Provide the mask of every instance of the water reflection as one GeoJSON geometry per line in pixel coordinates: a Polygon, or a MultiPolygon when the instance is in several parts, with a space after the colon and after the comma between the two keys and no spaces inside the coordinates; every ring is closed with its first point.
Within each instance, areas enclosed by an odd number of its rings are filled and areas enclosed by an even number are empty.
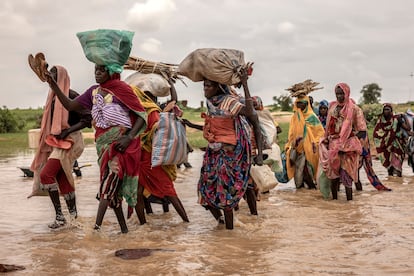
{"type": "MultiPolygon", "coordinates": [[[[413,175],[408,167],[404,167],[404,178],[388,177],[378,161],[374,161],[375,170],[392,192],[377,192],[370,184],[361,170],[364,191],[355,193],[353,202],[347,202],[343,187],[340,192],[338,201],[325,201],[318,191],[302,189],[297,191],[292,184],[281,184],[269,193],[263,195],[258,203],[259,217],[249,215],[247,204],[243,200],[235,218],[235,227],[233,231],[225,230],[223,225],[218,225],[206,211],[196,203],[196,185],[203,152],[197,151],[190,155],[191,169],[181,169],[175,185],[190,218],[190,223],[184,223],[171,207],[169,213],[163,213],[161,205],[153,205],[154,214],[147,216],[148,224],[140,227],[136,215],[127,221],[130,232],[125,235],[117,234],[120,230],[113,212],[107,212],[101,232],[97,233],[92,230],[98,203],[95,198],[99,176],[95,148],[91,145],[79,159],[80,165],[88,163],[93,165],[82,169],[83,177],[76,180],[79,218],[64,230],[52,231],[46,226],[55,218],[50,199],[46,197],[25,198],[31,191],[32,179],[24,177],[18,166],[29,166],[35,152],[29,151],[1,158],[0,165],[1,184],[0,219],[0,263],[24,265],[26,270],[19,272],[31,275],[66,275],[179,275],[334,275],[338,274],[359,275],[412,275],[414,271],[414,232],[413,175]],[[137,260],[125,260],[115,256],[115,250],[133,248],[167,249],[137,260]]],[[[64,203],[64,212],[68,216],[64,203]]]]}

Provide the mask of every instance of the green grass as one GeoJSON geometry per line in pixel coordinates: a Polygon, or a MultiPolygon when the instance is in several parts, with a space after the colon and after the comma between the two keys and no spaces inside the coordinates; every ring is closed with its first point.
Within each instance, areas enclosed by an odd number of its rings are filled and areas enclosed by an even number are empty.
{"type": "MultiPolygon", "coordinates": [[[[29,145],[29,136],[27,131],[23,132],[13,133],[4,133],[0,134],[0,156],[5,156],[9,155],[16,154],[30,150],[29,145]]],[[[86,138],[84,141],[86,145],[92,144],[94,143],[94,139],[86,138]]]]}
{"type": "Polygon", "coordinates": [[[284,147],[287,142],[288,139],[289,123],[279,123],[280,128],[281,126],[282,132],[278,134],[278,144],[282,152],[284,148],[284,147]]]}
{"type": "Polygon", "coordinates": [[[0,156],[10,155],[13,154],[29,150],[28,139],[28,135],[25,131],[25,133],[21,132],[22,133],[12,133],[0,134],[0,156]]]}
{"type": "Polygon", "coordinates": [[[201,124],[205,121],[201,118],[201,114],[202,112],[206,112],[205,107],[204,109],[198,108],[197,109],[191,108],[182,108],[183,112],[183,116],[182,117],[189,120],[189,121],[194,123],[201,124]]]}

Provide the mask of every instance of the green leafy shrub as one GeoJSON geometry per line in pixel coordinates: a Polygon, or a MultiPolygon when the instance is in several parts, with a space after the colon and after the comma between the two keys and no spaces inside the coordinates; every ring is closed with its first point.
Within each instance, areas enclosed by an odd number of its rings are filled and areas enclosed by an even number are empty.
{"type": "Polygon", "coordinates": [[[375,126],[376,123],[379,116],[382,113],[383,105],[378,103],[376,104],[366,104],[361,106],[362,111],[363,109],[364,116],[366,120],[369,127],[371,127],[375,126]]]}
{"type": "Polygon", "coordinates": [[[0,110],[0,133],[7,133],[16,132],[22,129],[23,129],[24,125],[25,125],[24,121],[19,118],[12,113],[6,106],[3,106],[0,110]]]}

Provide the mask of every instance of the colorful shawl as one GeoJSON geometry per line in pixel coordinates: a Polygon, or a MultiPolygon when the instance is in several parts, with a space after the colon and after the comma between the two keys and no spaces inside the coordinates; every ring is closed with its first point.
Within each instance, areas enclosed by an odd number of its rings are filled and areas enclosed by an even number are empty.
{"type": "Polygon", "coordinates": [[[247,188],[250,173],[251,159],[251,147],[250,138],[251,129],[249,124],[245,117],[238,114],[243,106],[237,97],[233,96],[229,93],[213,97],[207,101],[208,111],[210,116],[221,116],[234,118],[235,127],[237,142],[233,150],[227,150],[225,144],[219,143],[209,143],[204,156],[200,174],[200,178],[198,183],[199,203],[204,206],[229,210],[235,207],[243,196],[247,188]]]}
{"type": "Polygon", "coordinates": [[[382,184],[375,172],[373,168],[372,157],[370,151],[370,144],[368,136],[368,134],[365,138],[360,140],[362,145],[362,153],[359,160],[359,166],[358,170],[363,166],[368,178],[373,187],[380,191],[390,191],[392,190],[388,188],[382,184]]]}
{"type": "MultiPolygon", "coordinates": [[[[288,140],[285,147],[286,152],[286,156],[290,156],[290,151],[296,148],[297,154],[305,153],[305,156],[310,175],[315,180],[319,162],[319,153],[318,148],[320,139],[324,134],[324,130],[319,120],[310,105],[309,98],[307,95],[296,99],[293,109],[294,112],[291,118],[289,127],[288,140]],[[295,105],[300,101],[306,102],[306,107],[303,111],[295,105]],[[295,147],[297,137],[302,137],[302,141],[295,147]]],[[[290,179],[294,176],[295,170],[295,165],[290,162],[286,162],[287,167],[288,177],[290,179]]]]}
{"type": "MultiPolygon", "coordinates": [[[[115,141],[126,132],[125,127],[115,126],[106,129],[96,128],[96,145],[98,156],[98,162],[100,165],[100,176],[102,181],[104,176],[108,173],[109,168],[108,164],[116,155],[119,161],[119,167],[118,176],[122,181],[122,188],[119,194],[126,199],[129,206],[134,207],[137,202],[137,191],[140,159],[141,151],[140,140],[138,136],[132,140],[125,152],[121,153],[115,149],[115,141]]],[[[142,117],[146,122],[146,116],[145,111],[131,87],[124,82],[119,80],[119,74],[115,74],[111,76],[117,75],[110,80],[100,85],[97,89],[102,89],[116,97],[126,106],[131,110],[130,115],[133,126],[138,116],[142,117]]],[[[139,135],[146,127],[146,123],[138,133],[139,135]]]]}
{"type": "Polygon", "coordinates": [[[343,169],[354,181],[358,181],[358,163],[359,157],[362,152],[362,147],[359,139],[355,136],[353,131],[366,131],[366,123],[362,111],[354,102],[350,97],[350,89],[348,85],[344,83],[339,83],[335,87],[341,87],[345,94],[345,99],[343,103],[335,101],[330,104],[328,111],[327,123],[325,135],[325,138],[329,140],[328,159],[328,164],[326,174],[328,178],[335,179],[340,177],[340,169],[343,169]]]}
{"type": "MultiPolygon", "coordinates": [[[[391,167],[393,167],[401,172],[402,170],[402,166],[405,155],[405,141],[403,136],[403,132],[399,125],[398,115],[393,114],[390,119],[387,120],[382,114],[378,120],[373,133],[374,141],[379,158],[383,166],[388,169],[391,167]]],[[[384,104],[384,108],[387,107],[391,108],[391,112],[393,111],[391,104],[384,104]]]]}

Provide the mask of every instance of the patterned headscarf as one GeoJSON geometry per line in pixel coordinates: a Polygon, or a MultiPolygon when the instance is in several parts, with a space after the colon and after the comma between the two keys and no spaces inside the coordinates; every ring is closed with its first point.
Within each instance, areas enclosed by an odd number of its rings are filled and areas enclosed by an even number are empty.
{"type": "Polygon", "coordinates": [[[328,107],[329,106],[329,102],[326,100],[322,100],[319,104],[320,106],[324,106],[328,107]]]}
{"type": "Polygon", "coordinates": [[[321,106],[322,107],[326,107],[328,110],[329,104],[330,103],[326,100],[322,100],[319,104],[317,111],[317,113],[318,117],[321,122],[323,127],[325,128],[326,126],[327,116],[327,112],[323,117],[320,113],[321,106]]]}

